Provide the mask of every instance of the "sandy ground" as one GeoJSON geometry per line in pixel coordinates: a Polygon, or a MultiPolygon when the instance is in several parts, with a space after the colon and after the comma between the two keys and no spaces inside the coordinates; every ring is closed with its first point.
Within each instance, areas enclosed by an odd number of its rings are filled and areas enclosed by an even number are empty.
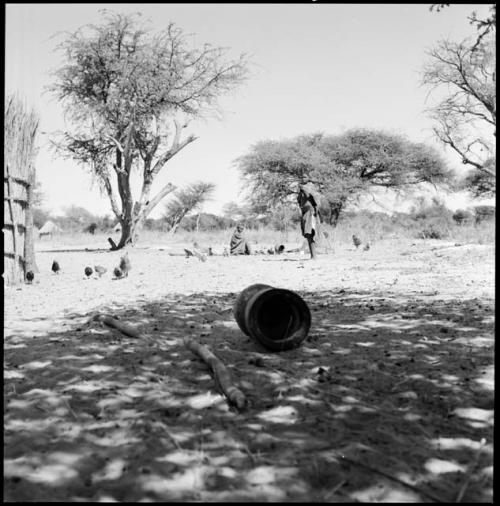
{"type": "Polygon", "coordinates": [[[494,300],[494,245],[462,245],[432,240],[379,242],[366,252],[347,246],[311,262],[295,253],[277,256],[210,257],[204,262],[174,254],[182,248],[136,247],[129,252],[133,268],[127,278],[114,280],[111,273],[119,261],[120,252],[73,250],[62,247],[37,253],[38,272],[34,284],[5,288],[4,359],[4,501],[140,501],[191,500],[375,502],[492,501],[494,300]],[[239,292],[255,282],[297,291],[311,308],[312,324],[308,339],[296,350],[273,354],[242,334],[232,316],[232,306],[239,292]],[[207,345],[227,365],[236,384],[248,398],[247,408],[240,413],[220,394],[207,366],[183,346],[182,339],[186,334],[207,345]],[[142,339],[128,337],[91,319],[96,313],[111,314],[140,328],[142,339]],[[109,268],[102,278],[84,276],[84,266],[98,264],[109,268]],[[53,258],[59,261],[62,270],[58,276],[49,271],[53,258]]]}

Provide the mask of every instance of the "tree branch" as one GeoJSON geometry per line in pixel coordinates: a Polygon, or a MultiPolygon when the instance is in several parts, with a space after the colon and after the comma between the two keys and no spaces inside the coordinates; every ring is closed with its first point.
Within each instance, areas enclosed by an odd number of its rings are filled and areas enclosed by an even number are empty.
{"type": "Polygon", "coordinates": [[[160,190],[156,196],[147,203],[142,212],[144,216],[148,216],[152,210],[156,207],[165,196],[173,191],[178,187],[169,182],[160,190]]]}
{"type": "Polygon", "coordinates": [[[450,131],[439,131],[434,127],[434,131],[437,137],[445,144],[452,148],[456,153],[460,155],[464,164],[470,165],[481,171],[482,171],[496,178],[496,174],[487,168],[483,164],[476,162],[469,157],[466,150],[459,147],[452,137],[450,131]]]}
{"type": "Polygon", "coordinates": [[[183,128],[176,119],[175,122],[175,127],[176,131],[172,145],[169,150],[164,153],[157,161],[152,168],[152,172],[155,176],[159,172],[168,160],[170,159],[186,146],[198,138],[193,135],[191,135],[182,141],[180,141],[180,135],[183,128]]]}
{"type": "Polygon", "coordinates": [[[124,152],[124,149],[120,142],[117,139],[110,135],[105,135],[105,137],[111,140],[116,146],[118,150],[122,153],[124,152]]]}
{"type": "MultiPolygon", "coordinates": [[[[126,171],[129,175],[131,167],[133,158],[131,154],[131,143],[133,135],[134,127],[134,118],[132,118],[128,128],[127,136],[125,142],[125,147],[123,152],[124,156],[126,171]]],[[[134,107],[134,111],[133,116],[135,116],[135,104],[134,107]]]]}
{"type": "Polygon", "coordinates": [[[114,194],[111,183],[108,176],[104,172],[99,172],[98,175],[100,177],[110,201],[113,212],[117,218],[121,221],[121,217],[122,213],[118,205],[115,194],[114,194]]]}

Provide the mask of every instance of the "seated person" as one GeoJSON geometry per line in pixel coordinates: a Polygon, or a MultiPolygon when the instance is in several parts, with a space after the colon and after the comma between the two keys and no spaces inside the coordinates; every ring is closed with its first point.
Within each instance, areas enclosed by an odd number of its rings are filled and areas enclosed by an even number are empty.
{"type": "Polygon", "coordinates": [[[250,246],[243,233],[244,228],[242,225],[238,225],[235,230],[231,238],[230,243],[230,255],[237,255],[244,254],[249,255],[251,254],[251,250],[250,246]]]}

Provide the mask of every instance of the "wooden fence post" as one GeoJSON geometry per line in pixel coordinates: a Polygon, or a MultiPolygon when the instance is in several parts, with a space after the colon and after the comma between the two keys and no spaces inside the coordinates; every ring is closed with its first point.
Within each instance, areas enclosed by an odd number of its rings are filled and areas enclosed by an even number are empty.
{"type": "Polygon", "coordinates": [[[17,246],[17,234],[18,230],[17,227],[17,223],[14,212],[13,205],[13,195],[11,183],[11,179],[9,167],[9,163],[6,164],[7,184],[7,198],[9,206],[10,213],[11,223],[13,227],[13,246],[14,260],[13,273],[14,279],[18,279],[18,268],[19,264],[17,246]]]}

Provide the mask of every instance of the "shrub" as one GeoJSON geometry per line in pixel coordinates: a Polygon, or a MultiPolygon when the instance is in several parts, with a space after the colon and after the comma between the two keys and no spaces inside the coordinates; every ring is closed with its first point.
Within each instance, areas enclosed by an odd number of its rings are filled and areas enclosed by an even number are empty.
{"type": "Polygon", "coordinates": [[[495,218],[496,209],[494,206],[483,205],[474,207],[475,222],[480,223],[483,221],[491,220],[495,218]]]}
{"type": "Polygon", "coordinates": [[[458,209],[453,215],[452,217],[455,222],[459,225],[463,225],[472,221],[473,216],[471,212],[466,210],[458,209]]]}
{"type": "Polygon", "coordinates": [[[419,236],[419,238],[426,239],[442,239],[444,235],[443,233],[432,226],[428,227],[427,227],[420,231],[419,236]]]}
{"type": "Polygon", "coordinates": [[[90,233],[90,234],[94,235],[98,227],[96,223],[91,223],[89,226],[84,229],[84,232],[90,233]]]}

